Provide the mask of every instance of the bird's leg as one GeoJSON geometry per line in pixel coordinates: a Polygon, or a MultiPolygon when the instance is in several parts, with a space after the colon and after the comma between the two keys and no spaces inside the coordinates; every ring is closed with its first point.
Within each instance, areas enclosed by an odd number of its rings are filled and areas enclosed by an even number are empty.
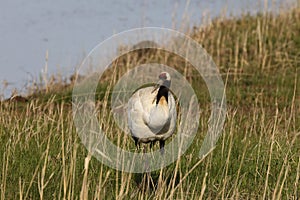
{"type": "Polygon", "coordinates": [[[152,149],[155,143],[156,142],[152,141],[150,143],[150,151],[152,149]]]}
{"type": "Polygon", "coordinates": [[[145,145],[144,146],[143,150],[144,164],[144,169],[146,172],[149,171],[150,167],[148,154],[147,156],[146,152],[147,153],[145,145]]]}
{"type": "Polygon", "coordinates": [[[135,144],[135,145],[138,151],[140,144],[139,143],[139,139],[138,138],[133,136],[133,137],[135,144]]]}
{"type": "Polygon", "coordinates": [[[160,147],[160,151],[161,155],[164,155],[164,149],[165,141],[161,140],[159,142],[160,147]]]}

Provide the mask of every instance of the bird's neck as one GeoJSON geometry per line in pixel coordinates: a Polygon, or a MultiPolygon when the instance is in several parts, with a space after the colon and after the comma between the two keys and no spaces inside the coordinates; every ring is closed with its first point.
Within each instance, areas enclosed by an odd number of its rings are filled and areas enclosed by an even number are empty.
{"type": "Polygon", "coordinates": [[[161,101],[160,100],[166,99],[165,100],[168,104],[168,88],[162,85],[161,87],[160,85],[160,87],[157,94],[156,104],[157,104],[161,101]],[[165,98],[162,98],[163,97],[165,98]]]}

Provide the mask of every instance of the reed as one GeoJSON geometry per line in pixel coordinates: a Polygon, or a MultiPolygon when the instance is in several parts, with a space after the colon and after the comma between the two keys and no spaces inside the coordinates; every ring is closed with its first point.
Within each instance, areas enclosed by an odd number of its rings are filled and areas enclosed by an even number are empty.
{"type": "Polygon", "coordinates": [[[195,27],[187,33],[205,48],[220,68],[223,79],[227,80],[226,91],[228,112],[222,135],[215,149],[204,159],[198,160],[199,147],[207,130],[207,122],[210,115],[210,105],[208,92],[201,77],[193,73],[193,68],[182,59],[163,51],[133,52],[118,59],[104,74],[104,78],[97,90],[97,111],[106,117],[99,116],[109,138],[120,147],[134,151],[134,142],[117,127],[109,113],[112,85],[129,69],[138,64],[156,61],[172,66],[184,74],[196,90],[202,111],[197,135],[188,151],[174,163],[160,170],[147,174],[133,174],[117,171],[102,164],[93,157],[89,153],[81,143],[73,124],[71,99],[72,91],[72,81],[54,77],[50,79],[44,74],[42,79],[47,85],[34,84],[26,97],[28,101],[9,100],[0,102],[0,199],[183,199],[300,199],[300,72],[300,9],[296,8],[276,15],[268,13],[255,16],[246,15],[232,19],[219,18],[212,20],[208,27],[195,27]]]}

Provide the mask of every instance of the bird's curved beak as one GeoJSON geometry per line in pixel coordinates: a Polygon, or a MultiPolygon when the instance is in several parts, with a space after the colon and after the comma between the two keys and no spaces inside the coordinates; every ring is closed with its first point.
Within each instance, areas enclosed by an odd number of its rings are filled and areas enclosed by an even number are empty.
{"type": "Polygon", "coordinates": [[[162,85],[163,85],[164,81],[163,83],[163,80],[160,79],[156,84],[152,92],[150,93],[152,93],[162,85]]]}
{"type": "Polygon", "coordinates": [[[159,86],[163,85],[164,81],[160,79],[159,80],[157,83],[157,86],[159,86]]]}

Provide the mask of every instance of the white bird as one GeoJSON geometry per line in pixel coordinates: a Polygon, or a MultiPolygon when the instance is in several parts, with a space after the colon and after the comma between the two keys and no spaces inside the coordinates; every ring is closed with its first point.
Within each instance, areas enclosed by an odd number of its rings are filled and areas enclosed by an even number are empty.
{"type": "Polygon", "coordinates": [[[136,146],[138,147],[140,143],[147,143],[151,142],[150,149],[156,141],[159,141],[161,154],[164,154],[164,150],[165,140],[170,137],[173,133],[176,127],[176,106],[174,98],[172,94],[169,90],[171,82],[171,78],[168,72],[162,72],[159,76],[159,81],[155,87],[148,87],[137,90],[128,101],[128,125],[130,130],[136,146]]]}

